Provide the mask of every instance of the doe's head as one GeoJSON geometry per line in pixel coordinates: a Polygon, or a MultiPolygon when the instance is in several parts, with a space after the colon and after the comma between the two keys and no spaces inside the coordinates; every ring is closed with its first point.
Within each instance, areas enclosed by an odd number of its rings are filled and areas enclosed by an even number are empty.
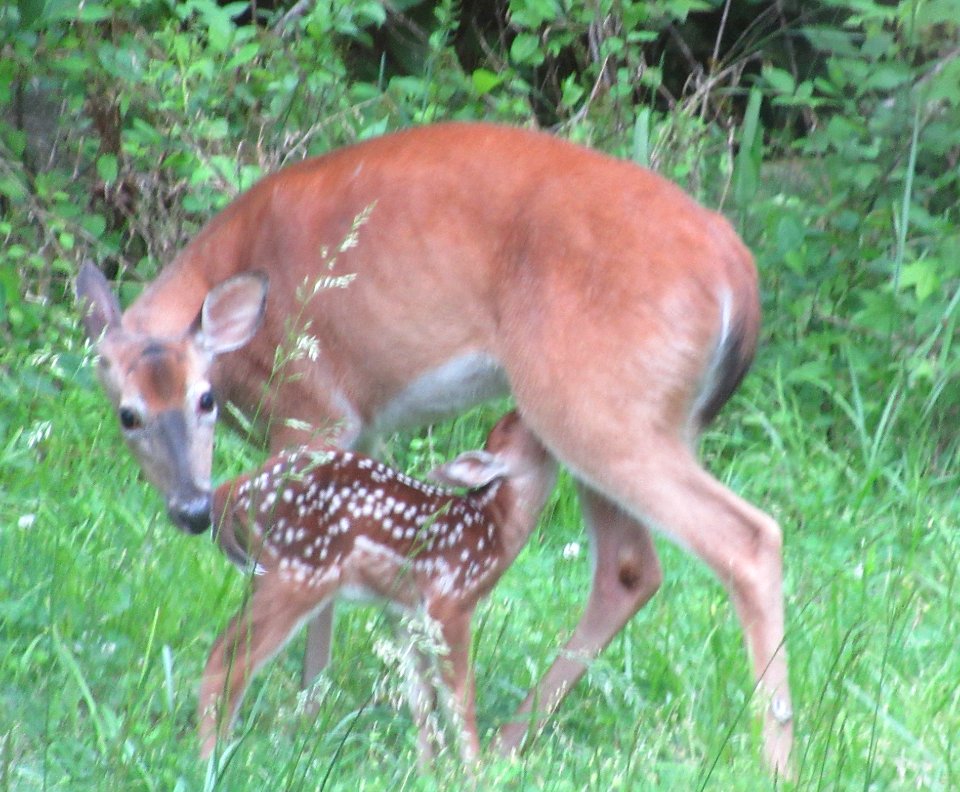
{"type": "Polygon", "coordinates": [[[219,404],[210,382],[212,364],[218,355],[240,348],[251,339],[263,321],[268,279],[260,273],[242,273],[210,289],[194,322],[176,337],[157,337],[124,326],[119,302],[101,272],[90,262],[84,263],[77,277],[76,290],[87,335],[96,346],[98,357],[98,376],[117,413],[125,441],[137,459],[145,476],[163,494],[171,520],[182,530],[198,534],[210,526],[210,486],[214,428],[219,404]]]}

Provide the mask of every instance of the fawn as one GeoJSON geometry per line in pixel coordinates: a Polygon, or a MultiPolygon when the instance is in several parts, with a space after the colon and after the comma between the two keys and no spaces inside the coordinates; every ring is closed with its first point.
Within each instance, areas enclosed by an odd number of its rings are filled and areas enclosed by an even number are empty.
{"type": "MultiPolygon", "coordinates": [[[[483,451],[470,451],[433,471],[429,476],[451,486],[469,488],[465,495],[421,483],[370,458],[354,453],[317,447],[285,451],[269,460],[260,470],[225,483],[214,493],[212,517],[221,549],[238,567],[255,570],[252,594],[215,643],[202,678],[199,703],[200,756],[209,757],[217,740],[225,737],[252,676],[334,595],[378,597],[409,612],[420,608],[439,626],[448,654],[440,663],[440,675],[448,693],[453,722],[459,727],[462,759],[473,762],[479,754],[472,671],[470,666],[471,618],[480,598],[488,593],[525,544],[554,485],[554,460],[514,411],[502,417],[490,432],[483,451]]],[[[420,674],[409,692],[417,728],[421,765],[432,760],[433,750],[429,720],[439,691],[420,674]]],[[[417,671],[422,672],[428,660],[414,644],[417,671]]]]}

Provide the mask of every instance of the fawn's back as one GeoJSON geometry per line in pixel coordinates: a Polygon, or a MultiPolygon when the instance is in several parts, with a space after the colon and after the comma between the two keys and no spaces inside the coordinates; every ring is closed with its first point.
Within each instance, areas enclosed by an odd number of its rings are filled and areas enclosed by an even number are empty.
{"type": "Polygon", "coordinates": [[[304,447],[276,455],[264,469],[219,487],[215,496],[215,515],[221,515],[220,542],[235,564],[252,564],[297,586],[326,588],[332,585],[350,596],[380,595],[414,606],[419,599],[416,589],[448,594],[483,589],[504,555],[491,507],[504,482],[501,478],[465,496],[421,482],[372,459],[349,452],[317,450],[304,447]]]}

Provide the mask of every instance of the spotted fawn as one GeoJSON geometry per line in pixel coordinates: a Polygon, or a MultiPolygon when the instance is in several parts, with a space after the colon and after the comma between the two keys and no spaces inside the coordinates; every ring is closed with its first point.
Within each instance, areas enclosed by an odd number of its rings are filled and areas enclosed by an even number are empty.
{"type": "MultiPolygon", "coordinates": [[[[464,760],[474,760],[479,753],[470,652],[470,621],[479,600],[489,592],[528,539],[556,479],[553,459],[515,413],[508,413],[492,428],[483,450],[467,452],[429,474],[446,485],[468,488],[466,494],[424,484],[368,457],[350,452],[304,447],[274,456],[258,471],[223,484],[214,493],[212,517],[220,547],[237,566],[255,571],[252,594],[214,645],[200,684],[199,720],[202,756],[206,757],[227,733],[251,678],[334,595],[380,598],[409,612],[422,611],[439,626],[447,653],[438,663],[464,760]]],[[[433,738],[428,722],[440,691],[420,672],[409,692],[418,732],[421,764],[433,757],[433,738]]],[[[423,673],[429,661],[414,642],[417,668],[423,673]]]]}

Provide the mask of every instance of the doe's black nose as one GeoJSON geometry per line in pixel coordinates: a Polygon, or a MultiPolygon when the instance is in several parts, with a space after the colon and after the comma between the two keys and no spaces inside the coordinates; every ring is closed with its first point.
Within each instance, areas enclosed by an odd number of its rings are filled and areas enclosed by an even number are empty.
{"type": "Polygon", "coordinates": [[[179,529],[191,534],[200,534],[207,530],[211,524],[210,510],[211,506],[210,493],[198,493],[185,501],[171,500],[168,505],[168,513],[170,518],[179,529]]]}

